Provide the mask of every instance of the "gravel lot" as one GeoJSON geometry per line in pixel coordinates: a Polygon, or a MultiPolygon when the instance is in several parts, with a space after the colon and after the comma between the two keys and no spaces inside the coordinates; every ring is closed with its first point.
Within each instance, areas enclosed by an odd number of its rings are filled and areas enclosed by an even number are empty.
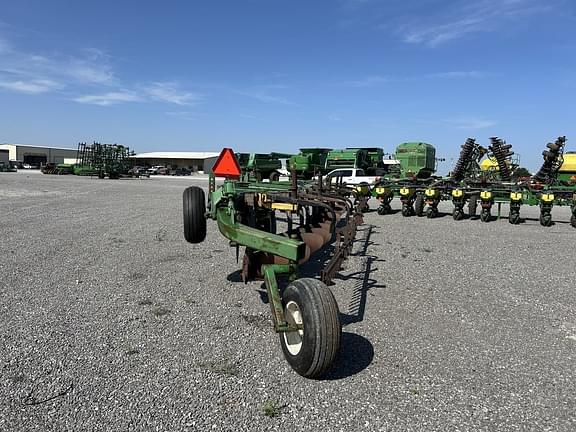
{"type": "Polygon", "coordinates": [[[105,180],[23,173],[0,173],[0,431],[225,430],[347,431],[354,430],[576,430],[576,301],[574,254],[576,232],[569,224],[569,209],[555,208],[552,215],[559,222],[549,228],[539,226],[537,209],[522,208],[522,215],[531,218],[519,226],[510,226],[506,219],[485,224],[477,220],[453,221],[450,215],[433,220],[367,213],[352,255],[333,288],[343,316],[343,347],[335,369],[322,381],[307,380],[295,374],[283,359],[277,336],[273,333],[261,281],[244,285],[238,281],[234,251],[209,221],[207,241],[197,246],[185,243],[182,232],[181,193],[193,179],[105,180]]]}

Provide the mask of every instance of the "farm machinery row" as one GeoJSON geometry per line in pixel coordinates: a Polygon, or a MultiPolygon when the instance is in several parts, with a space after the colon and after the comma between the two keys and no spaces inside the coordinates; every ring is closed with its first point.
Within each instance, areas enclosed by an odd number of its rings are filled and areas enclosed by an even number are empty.
{"type": "Polygon", "coordinates": [[[116,144],[102,144],[95,141],[93,144],[79,143],[77,151],[76,164],[64,164],[48,163],[41,169],[44,174],[55,174],[60,175],[69,174],[73,174],[81,176],[96,176],[102,179],[106,177],[113,179],[118,179],[122,176],[130,175],[130,169],[132,168],[133,162],[131,158],[134,154],[128,147],[116,144]]]}
{"type": "Polygon", "coordinates": [[[203,188],[192,186],[184,190],[183,201],[184,236],[189,243],[200,243],[206,238],[207,218],[216,221],[219,231],[236,250],[237,262],[241,247],[244,251],[241,263],[241,276],[244,282],[255,279],[264,280],[268,296],[275,331],[279,334],[280,344],[286,360],[295,371],[305,377],[318,378],[330,368],[340,347],[341,327],[338,305],[328,286],[350,253],[358,226],[363,222],[362,211],[369,196],[358,197],[354,190],[341,183],[324,183],[321,175],[317,180],[300,180],[294,172],[289,181],[261,181],[260,173],[242,169],[232,149],[224,149],[214,166],[209,182],[207,202],[203,188]],[[300,267],[314,256],[325,265],[314,269],[319,278],[298,277],[300,267]],[[225,177],[222,184],[216,185],[216,177],[225,177]]]}
{"type": "Polygon", "coordinates": [[[576,153],[564,153],[566,138],[561,136],[553,143],[549,143],[543,153],[543,164],[539,171],[531,177],[517,178],[513,174],[518,162],[513,158],[512,146],[493,136],[487,149],[470,137],[462,146],[460,156],[450,175],[445,178],[434,177],[401,179],[395,178],[381,178],[379,182],[372,187],[372,195],[380,201],[379,214],[391,213],[390,203],[395,196],[399,196],[402,204],[402,216],[426,216],[431,219],[438,215],[438,206],[441,201],[452,201],[453,205],[452,217],[456,220],[476,216],[479,209],[479,219],[484,222],[492,220],[492,209],[497,204],[499,217],[501,204],[508,204],[510,209],[508,219],[511,224],[521,223],[520,212],[522,205],[540,206],[540,225],[551,226],[553,222],[551,213],[554,206],[570,206],[572,214],[570,224],[576,228],[576,153]],[[463,208],[468,203],[467,215],[463,208]]]}

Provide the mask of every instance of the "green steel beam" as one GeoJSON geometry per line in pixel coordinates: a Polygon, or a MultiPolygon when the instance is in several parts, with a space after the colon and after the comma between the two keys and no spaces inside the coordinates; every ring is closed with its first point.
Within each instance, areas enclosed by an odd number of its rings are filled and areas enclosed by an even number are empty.
{"type": "Polygon", "coordinates": [[[279,235],[270,233],[244,225],[235,221],[233,217],[233,209],[226,207],[220,207],[217,211],[217,221],[220,232],[228,239],[240,245],[246,246],[252,249],[265,252],[288,259],[290,261],[296,263],[305,256],[306,245],[303,242],[279,235]]]}

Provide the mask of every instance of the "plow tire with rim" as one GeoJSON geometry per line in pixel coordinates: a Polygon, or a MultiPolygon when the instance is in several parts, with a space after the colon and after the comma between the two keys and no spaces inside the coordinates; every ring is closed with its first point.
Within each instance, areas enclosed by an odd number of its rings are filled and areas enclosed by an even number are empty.
{"type": "Polygon", "coordinates": [[[489,222],[490,220],[491,214],[489,210],[482,210],[481,215],[480,213],[480,218],[482,222],[489,222]]]}
{"type": "Polygon", "coordinates": [[[340,346],[341,336],[341,326],[338,307],[333,295],[329,288],[319,280],[308,278],[303,278],[295,281],[286,288],[283,295],[283,302],[286,319],[289,324],[303,324],[303,330],[279,333],[280,341],[285,358],[292,368],[300,375],[309,378],[318,378],[329,370],[335,359],[340,346]]]}
{"type": "Polygon", "coordinates": [[[194,243],[199,243],[205,240],[207,229],[205,214],[206,210],[205,201],[205,195],[203,190],[199,187],[195,186],[191,186],[184,190],[183,199],[184,236],[187,242],[194,243]]]}

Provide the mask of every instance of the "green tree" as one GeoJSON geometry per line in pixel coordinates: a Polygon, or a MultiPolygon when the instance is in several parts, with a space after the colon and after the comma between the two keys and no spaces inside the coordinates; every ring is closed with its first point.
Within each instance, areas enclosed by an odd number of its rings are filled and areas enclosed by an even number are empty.
{"type": "Polygon", "coordinates": [[[526,168],[522,167],[519,167],[514,171],[513,176],[514,178],[529,177],[533,176],[532,175],[526,168]]]}

